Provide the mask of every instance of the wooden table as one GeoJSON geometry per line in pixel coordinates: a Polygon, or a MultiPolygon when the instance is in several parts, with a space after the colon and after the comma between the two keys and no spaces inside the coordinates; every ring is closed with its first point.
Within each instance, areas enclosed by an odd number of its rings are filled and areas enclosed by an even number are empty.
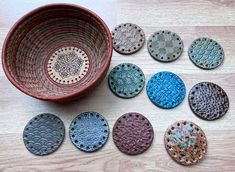
{"type": "Polygon", "coordinates": [[[0,171],[68,171],[95,172],[104,171],[119,172],[187,171],[235,171],[235,165],[235,51],[235,1],[231,0],[116,0],[83,0],[79,1],[65,0],[44,0],[36,1],[0,0],[0,48],[8,31],[17,19],[34,8],[44,4],[56,2],[65,2],[83,5],[99,14],[111,29],[117,24],[125,22],[132,22],[143,28],[147,39],[151,33],[160,29],[167,29],[178,33],[184,41],[185,48],[183,54],[177,61],[165,64],[154,60],[149,56],[146,45],[136,54],[129,56],[124,56],[114,52],[110,69],[119,63],[126,62],[135,63],[143,69],[147,80],[156,72],[167,70],[177,73],[184,81],[188,92],[193,85],[202,81],[210,81],[219,84],[228,94],[230,101],[230,108],[227,114],[221,119],[211,122],[204,121],[196,117],[191,111],[186,97],[182,104],[173,110],[163,110],[155,106],[149,101],[145,90],[136,98],[124,100],[113,95],[109,89],[106,77],[102,84],[89,95],[81,100],[64,105],[41,101],[35,99],[25,95],[11,85],[4,74],[2,67],[0,69],[0,171]],[[111,132],[115,121],[120,115],[130,111],[140,112],[149,118],[154,128],[155,137],[151,148],[143,154],[136,156],[127,156],[118,151],[110,137],[107,144],[99,151],[95,153],[85,153],[78,150],[71,143],[67,133],[70,122],[75,116],[81,112],[91,110],[104,114],[109,123],[111,132]],[[191,120],[197,124],[205,131],[209,145],[206,159],[193,167],[185,167],[177,164],[168,156],[163,143],[163,135],[168,126],[177,120],[182,119],[191,120]],[[35,156],[28,152],[23,143],[22,136],[23,129],[29,119],[38,114],[48,112],[56,114],[64,121],[66,128],[66,138],[59,150],[49,156],[41,157],[35,156]],[[189,59],[187,53],[188,46],[194,39],[203,36],[211,37],[223,46],[225,53],[225,60],[222,66],[212,71],[202,70],[193,65],[189,59]]]}

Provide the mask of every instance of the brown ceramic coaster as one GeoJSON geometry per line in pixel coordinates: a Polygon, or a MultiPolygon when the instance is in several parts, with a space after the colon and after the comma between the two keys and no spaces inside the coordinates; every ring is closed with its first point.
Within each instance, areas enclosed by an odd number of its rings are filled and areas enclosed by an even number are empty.
{"type": "Polygon", "coordinates": [[[147,118],[140,114],[133,112],[122,115],[118,120],[117,120],[113,128],[113,139],[115,144],[120,151],[126,154],[131,155],[135,155],[140,154],[146,151],[151,145],[153,140],[154,134],[154,132],[151,124],[147,118]]]}
{"type": "Polygon", "coordinates": [[[164,30],[166,31],[159,31],[152,34],[149,38],[147,44],[148,50],[151,56],[155,59],[159,61],[166,62],[170,62],[175,60],[178,58],[179,58],[183,51],[183,42],[179,36],[175,33],[170,31],[164,30]]]}
{"type": "Polygon", "coordinates": [[[118,53],[125,54],[131,54],[136,52],[141,49],[145,41],[145,35],[142,29],[138,26],[134,24],[130,23],[124,23],[126,24],[121,24],[116,27],[115,28],[112,32],[113,45],[114,51],[115,49],[118,53]]]}
{"type": "Polygon", "coordinates": [[[228,110],[229,106],[229,100],[227,95],[223,89],[219,86],[213,83],[209,82],[202,82],[197,84],[190,90],[188,100],[189,98],[189,103],[190,107],[194,113],[194,114],[203,119],[208,120],[215,120],[220,118],[225,115],[228,110]]]}
{"type": "Polygon", "coordinates": [[[166,149],[168,153],[171,157],[173,159],[177,162],[183,165],[192,165],[197,163],[204,158],[207,150],[207,140],[205,135],[201,128],[192,122],[188,121],[178,121],[173,124],[169,127],[165,133],[165,137],[164,140],[166,149]]]}

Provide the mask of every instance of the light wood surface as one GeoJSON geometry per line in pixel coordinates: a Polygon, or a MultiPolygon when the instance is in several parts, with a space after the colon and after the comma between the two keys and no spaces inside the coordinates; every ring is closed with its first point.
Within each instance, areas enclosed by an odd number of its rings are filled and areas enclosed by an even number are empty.
{"type": "Polygon", "coordinates": [[[167,70],[177,73],[186,83],[187,93],[194,84],[203,81],[210,81],[219,84],[228,94],[230,101],[230,107],[228,113],[221,119],[211,122],[204,121],[194,116],[188,105],[187,96],[180,106],[171,110],[162,110],[153,105],[147,97],[145,89],[136,98],[124,100],[113,95],[109,89],[106,77],[100,86],[83,99],[64,105],[40,101],[25,95],[12,86],[5,76],[2,67],[0,67],[0,171],[64,171],[97,172],[104,171],[109,172],[143,172],[166,171],[218,171],[222,172],[235,171],[235,52],[235,0],[229,0],[107,0],[83,0],[79,1],[45,0],[32,1],[28,0],[0,0],[0,49],[8,31],[17,19],[34,8],[44,4],[59,2],[79,4],[88,8],[100,15],[111,29],[117,24],[125,22],[132,22],[143,28],[147,39],[151,33],[160,29],[167,29],[178,33],[184,41],[184,51],[182,55],[177,61],[167,64],[158,62],[152,59],[147,52],[146,44],[138,53],[130,56],[124,56],[114,52],[110,69],[119,63],[126,62],[134,63],[143,69],[147,80],[156,72],[167,70]],[[119,116],[127,112],[134,111],[144,114],[152,123],[155,133],[155,137],[151,148],[143,154],[136,156],[127,156],[118,151],[112,140],[111,133],[107,144],[99,151],[95,153],[84,153],[76,149],[70,141],[67,133],[69,125],[73,118],[81,112],[91,110],[104,114],[108,121],[111,132],[115,121],[119,116]],[[190,120],[196,123],[204,130],[208,140],[208,152],[205,159],[200,163],[191,167],[185,167],[177,164],[168,156],[163,143],[163,135],[168,126],[177,120],[190,120]],[[49,156],[37,157],[28,152],[23,143],[22,136],[23,129],[29,119],[42,112],[48,112],[56,114],[64,121],[66,128],[66,138],[59,150],[49,156]],[[225,53],[225,60],[222,66],[214,70],[208,71],[202,70],[194,66],[188,58],[187,49],[190,43],[196,38],[202,36],[211,37],[223,46],[225,53]]]}

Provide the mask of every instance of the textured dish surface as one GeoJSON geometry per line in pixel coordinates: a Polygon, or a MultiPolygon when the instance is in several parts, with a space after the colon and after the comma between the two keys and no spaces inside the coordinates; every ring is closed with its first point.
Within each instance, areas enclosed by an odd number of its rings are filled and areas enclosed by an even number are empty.
{"type": "Polygon", "coordinates": [[[65,134],[65,128],[63,123],[60,118],[52,114],[46,113],[35,116],[27,124],[24,129],[23,136],[24,143],[27,149],[32,153],[36,155],[47,155],[57,150],[63,142],[65,134]]]}
{"type": "Polygon", "coordinates": [[[118,65],[111,70],[108,80],[109,86],[112,92],[118,96],[124,98],[130,98],[134,97],[140,93],[144,87],[145,81],[145,79],[143,71],[137,66],[133,64],[129,63],[124,63],[118,65]]]}
{"type": "Polygon", "coordinates": [[[47,65],[47,71],[49,75],[53,80],[54,81],[61,84],[70,84],[75,83],[81,80],[88,73],[89,67],[89,62],[88,57],[86,53],[80,49],[75,47],[65,47],[63,48],[58,49],[60,50],[55,51],[49,59],[47,65]]]}
{"type": "Polygon", "coordinates": [[[126,24],[121,24],[116,27],[115,28],[112,32],[113,46],[114,50],[122,54],[132,54],[136,52],[141,49],[144,44],[145,40],[145,35],[143,30],[138,26],[134,24],[130,23],[124,23],[126,24]]]}
{"type": "Polygon", "coordinates": [[[197,163],[204,158],[207,150],[207,140],[205,135],[201,128],[192,122],[188,121],[178,121],[173,124],[166,130],[164,140],[166,149],[168,153],[171,157],[173,159],[177,162],[183,165],[192,165],[197,163]]]}
{"type": "Polygon", "coordinates": [[[9,78],[15,86],[28,95],[45,100],[64,101],[77,98],[86,94],[100,83],[107,71],[109,66],[112,52],[111,35],[104,23],[94,14],[79,6],[56,4],[42,7],[33,11],[21,20],[15,27],[5,42],[5,47],[3,53],[4,70],[9,78]]]}
{"type": "Polygon", "coordinates": [[[166,31],[159,31],[152,34],[149,38],[147,44],[148,50],[151,56],[155,59],[159,61],[166,62],[170,62],[175,60],[178,58],[179,58],[183,51],[183,42],[179,36],[175,33],[170,31],[164,30],[166,31]]]}
{"type": "Polygon", "coordinates": [[[146,91],[147,89],[147,94],[150,100],[158,107],[167,109],[176,107],[177,106],[183,101],[186,93],[186,89],[184,84],[180,77],[175,74],[171,72],[159,72],[150,78],[147,84],[146,91]]]}
{"type": "Polygon", "coordinates": [[[203,69],[213,69],[221,65],[224,59],[224,53],[223,49],[220,44],[213,40],[209,38],[198,38],[192,42],[188,50],[188,54],[191,61],[197,66],[203,69]]]}
{"type": "Polygon", "coordinates": [[[225,115],[229,108],[229,100],[227,95],[225,91],[219,86],[213,83],[209,82],[201,82],[192,87],[192,88],[189,93],[189,97],[188,98],[190,107],[195,115],[205,120],[215,120],[220,118],[225,115]]]}
{"type": "Polygon", "coordinates": [[[154,134],[154,132],[151,124],[147,118],[142,115],[138,113],[132,112],[133,113],[128,113],[121,116],[116,122],[113,128],[113,139],[115,144],[120,151],[126,154],[131,155],[135,155],[140,154],[146,151],[151,145],[153,140],[154,134]]]}
{"type": "Polygon", "coordinates": [[[84,112],[80,114],[71,122],[69,130],[69,135],[72,142],[79,150],[87,152],[93,152],[98,150],[104,146],[104,145],[107,141],[109,134],[109,128],[107,120],[100,114],[96,112],[84,112]]]}

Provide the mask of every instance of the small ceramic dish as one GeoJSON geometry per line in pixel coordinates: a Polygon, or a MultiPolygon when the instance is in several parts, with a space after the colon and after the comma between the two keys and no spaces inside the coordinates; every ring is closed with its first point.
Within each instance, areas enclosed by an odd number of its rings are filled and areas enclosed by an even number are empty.
{"type": "Polygon", "coordinates": [[[110,64],[112,53],[112,40],[110,32],[108,28],[101,18],[92,12],[82,7],[68,4],[52,4],[37,8],[24,16],[15,24],[8,34],[3,45],[2,58],[3,68],[7,77],[11,82],[15,86],[23,92],[31,96],[42,100],[61,101],[73,100],[87,94],[99,84],[105,76],[110,64]]]}

